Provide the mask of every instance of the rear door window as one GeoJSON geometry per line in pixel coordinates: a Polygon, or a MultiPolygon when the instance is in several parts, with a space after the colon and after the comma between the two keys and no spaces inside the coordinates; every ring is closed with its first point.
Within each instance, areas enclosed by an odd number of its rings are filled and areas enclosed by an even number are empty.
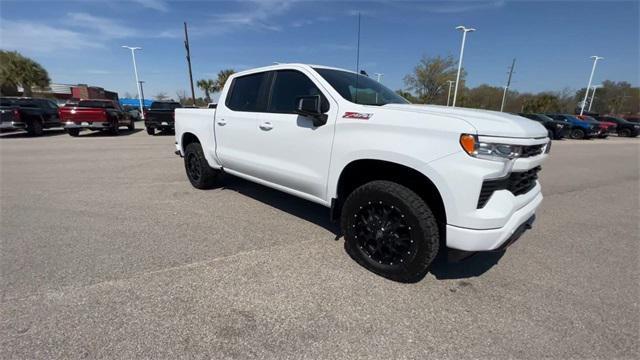
{"type": "Polygon", "coordinates": [[[231,88],[231,94],[227,97],[226,106],[232,110],[236,111],[253,112],[260,112],[265,110],[266,102],[265,90],[268,77],[267,73],[263,72],[244,76],[234,79],[231,88]]]}

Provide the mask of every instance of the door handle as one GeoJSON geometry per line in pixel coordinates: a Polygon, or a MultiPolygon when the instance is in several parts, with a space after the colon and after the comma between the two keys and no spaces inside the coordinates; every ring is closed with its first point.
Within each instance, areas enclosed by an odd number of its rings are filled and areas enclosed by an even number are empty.
{"type": "Polygon", "coordinates": [[[259,125],[260,129],[267,131],[272,129],[273,127],[272,123],[270,122],[265,122],[259,125]]]}
{"type": "Polygon", "coordinates": [[[226,120],[222,119],[221,119],[217,121],[217,124],[221,126],[227,125],[226,124],[226,120]]]}

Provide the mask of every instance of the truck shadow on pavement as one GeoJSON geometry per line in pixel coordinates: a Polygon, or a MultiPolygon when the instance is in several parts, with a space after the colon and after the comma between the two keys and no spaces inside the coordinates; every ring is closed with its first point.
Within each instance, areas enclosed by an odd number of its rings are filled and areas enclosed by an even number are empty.
{"type": "MultiPolygon", "coordinates": [[[[331,221],[329,217],[329,209],[323,206],[243,179],[224,173],[221,183],[220,189],[235,191],[267,205],[317,225],[335,234],[335,241],[339,240],[342,236],[339,224],[331,221]]],[[[437,280],[463,279],[480,276],[497,264],[505,252],[481,252],[459,262],[448,262],[445,255],[439,256],[433,263],[429,270],[437,280]]]]}
{"type": "MultiPolygon", "coordinates": [[[[4,132],[0,133],[0,138],[6,139],[17,138],[38,138],[33,136],[32,136],[25,131],[13,131],[9,132],[4,132]]],[[[37,137],[48,137],[62,135],[66,135],[65,129],[47,129],[43,131],[42,135],[37,137]]]]}
{"type": "Polygon", "coordinates": [[[119,134],[117,135],[113,135],[107,131],[81,131],[78,137],[112,137],[127,136],[132,135],[143,130],[144,129],[135,128],[137,129],[131,130],[120,129],[119,134]]]}

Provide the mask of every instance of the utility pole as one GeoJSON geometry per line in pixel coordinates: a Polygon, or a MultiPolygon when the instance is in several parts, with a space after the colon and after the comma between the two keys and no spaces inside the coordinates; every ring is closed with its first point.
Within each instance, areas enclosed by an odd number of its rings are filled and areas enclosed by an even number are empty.
{"type": "Polygon", "coordinates": [[[593,77],[598,60],[605,59],[602,57],[596,56],[592,56],[590,57],[594,60],[592,69],[588,84],[588,85],[585,92],[585,96],[582,102],[581,108],[580,115],[583,115],[584,109],[586,105],[587,99],[593,78],[593,77]]]}
{"type": "Polygon", "coordinates": [[[452,80],[448,80],[449,85],[447,101],[447,106],[449,106],[450,102],[450,98],[451,94],[452,84],[456,82],[452,80]]]}
{"type": "Polygon", "coordinates": [[[507,83],[504,89],[500,112],[504,112],[503,111],[505,104],[507,92],[511,82],[512,76],[515,66],[516,59],[514,58],[511,65],[510,69],[507,83]]]}
{"type": "Polygon", "coordinates": [[[144,98],[143,83],[146,82],[141,80],[139,82],[140,86],[142,101],[144,107],[144,98]]]}
{"type": "Polygon", "coordinates": [[[190,84],[192,96],[192,101],[194,107],[196,105],[195,98],[195,94],[193,80],[191,63],[190,52],[189,42],[187,28],[187,24],[185,21],[184,23],[185,40],[184,42],[186,50],[186,57],[188,65],[189,73],[190,84]]]}

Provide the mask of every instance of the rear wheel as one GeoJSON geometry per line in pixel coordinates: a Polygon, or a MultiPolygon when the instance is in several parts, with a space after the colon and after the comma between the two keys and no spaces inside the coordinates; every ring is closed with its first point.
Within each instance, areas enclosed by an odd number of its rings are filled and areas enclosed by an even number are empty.
{"type": "Polygon", "coordinates": [[[622,129],[617,133],[622,137],[630,137],[631,135],[631,130],[629,129],[622,129]]]}
{"type": "Polygon", "coordinates": [[[43,127],[42,122],[40,119],[36,119],[29,123],[29,125],[27,129],[29,135],[32,136],[42,136],[43,134],[43,127]]]}
{"type": "Polygon", "coordinates": [[[195,188],[202,189],[209,189],[214,187],[219,177],[220,172],[210,167],[205,157],[200,143],[190,143],[185,150],[184,159],[185,169],[190,182],[195,188]]]}
{"type": "Polygon", "coordinates": [[[347,198],[342,210],[341,225],[345,238],[345,250],[357,262],[374,273],[395,281],[404,282],[417,282],[426,275],[429,266],[439,251],[439,233],[436,220],[428,205],[413,191],[399,184],[388,181],[372,181],[354,190],[347,198]]]}
{"type": "Polygon", "coordinates": [[[155,128],[150,127],[146,127],[146,131],[148,135],[155,135],[155,128]]]}
{"type": "Polygon", "coordinates": [[[584,130],[577,128],[571,130],[571,138],[574,139],[583,139],[585,138],[585,134],[584,130]]]}
{"type": "Polygon", "coordinates": [[[66,131],[70,136],[75,137],[79,136],[80,130],[78,129],[67,129],[66,131]]]}
{"type": "Polygon", "coordinates": [[[133,131],[135,128],[135,122],[133,118],[130,119],[130,123],[127,127],[129,131],[133,131]]]}
{"type": "Polygon", "coordinates": [[[114,123],[113,127],[110,130],[111,135],[116,136],[120,134],[119,123],[117,120],[114,123]]]}

